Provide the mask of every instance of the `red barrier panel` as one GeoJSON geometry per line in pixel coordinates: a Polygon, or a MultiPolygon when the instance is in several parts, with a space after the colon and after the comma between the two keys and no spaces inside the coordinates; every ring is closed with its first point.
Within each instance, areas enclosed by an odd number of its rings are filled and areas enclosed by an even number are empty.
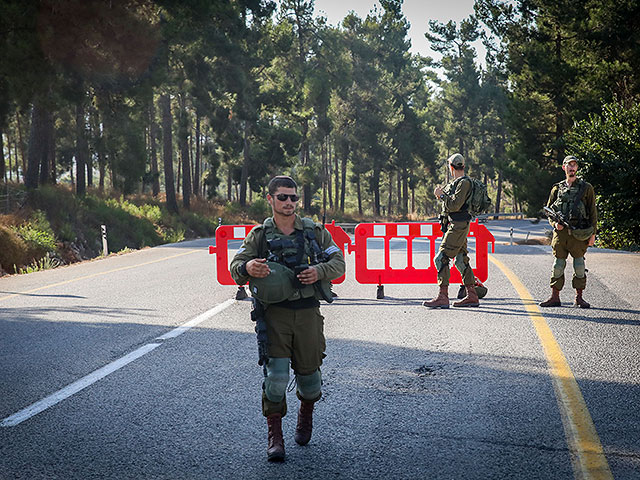
{"type": "MultiPolygon", "coordinates": [[[[362,284],[422,284],[437,283],[437,271],[432,261],[437,253],[436,240],[443,236],[439,223],[363,223],[356,226],[355,231],[355,244],[349,244],[349,253],[355,252],[355,279],[362,284]],[[368,268],[368,244],[369,239],[377,239],[383,242],[384,258],[384,268],[368,268]],[[391,256],[390,241],[400,239],[406,242],[406,267],[397,269],[391,266],[391,256]],[[413,265],[414,239],[427,239],[429,250],[429,260],[417,265],[413,265]]],[[[476,246],[475,251],[476,267],[473,272],[479,281],[485,282],[488,276],[488,242],[495,246],[495,239],[485,226],[480,224],[476,221],[470,224],[469,238],[475,239],[476,246]]],[[[451,283],[462,283],[461,276],[457,269],[451,268],[451,283]]]]}
{"type": "MultiPolygon", "coordinates": [[[[229,271],[229,265],[230,261],[228,251],[228,245],[229,241],[238,240],[243,240],[247,235],[256,225],[222,225],[216,228],[215,236],[216,246],[209,246],[209,254],[216,254],[216,262],[217,280],[222,285],[236,285],[229,271]]],[[[337,246],[345,255],[345,244],[352,244],[349,235],[339,226],[335,225],[335,221],[330,224],[325,224],[325,228],[328,230],[337,246]]],[[[331,281],[334,284],[342,283],[345,279],[345,275],[331,281]]]]}

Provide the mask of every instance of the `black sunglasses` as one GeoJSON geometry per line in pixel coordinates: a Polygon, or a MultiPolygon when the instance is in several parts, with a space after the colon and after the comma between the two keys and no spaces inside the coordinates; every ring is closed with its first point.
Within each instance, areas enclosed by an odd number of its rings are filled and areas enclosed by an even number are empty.
{"type": "Polygon", "coordinates": [[[286,194],[280,193],[274,196],[278,199],[278,200],[283,202],[287,200],[288,197],[292,202],[296,203],[299,199],[299,196],[296,194],[286,194]]]}

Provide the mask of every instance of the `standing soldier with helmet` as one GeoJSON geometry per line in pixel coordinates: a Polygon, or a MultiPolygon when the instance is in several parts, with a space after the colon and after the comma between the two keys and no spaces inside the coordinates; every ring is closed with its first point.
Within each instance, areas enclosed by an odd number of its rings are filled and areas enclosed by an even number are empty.
{"type": "Polygon", "coordinates": [[[343,275],[345,271],[344,256],[324,226],[308,218],[302,218],[295,213],[298,197],[296,183],[290,176],[276,176],[269,182],[267,199],[274,214],[250,232],[231,262],[230,272],[237,284],[243,285],[248,281],[254,304],[252,319],[256,320],[260,357],[265,376],[262,393],[262,410],[268,425],[268,441],[267,456],[269,461],[283,461],[285,456],[281,422],[287,411],[286,395],[290,365],[294,372],[297,385],[297,396],[301,400],[294,440],[301,445],[306,445],[311,438],[313,405],[321,398],[321,376],[320,367],[325,356],[324,319],[320,313],[319,299],[332,301],[329,281],[343,275]]]}
{"type": "Polygon", "coordinates": [[[475,276],[469,262],[467,246],[467,237],[469,233],[471,216],[469,212],[469,201],[472,191],[472,181],[464,173],[464,157],[457,152],[449,157],[448,164],[454,180],[444,187],[438,186],[434,189],[434,194],[442,203],[441,225],[444,236],[437,255],[434,259],[434,264],[437,270],[437,277],[440,290],[438,296],[432,300],[423,302],[423,306],[434,308],[449,308],[449,300],[448,291],[450,276],[450,261],[455,259],[454,263],[461,274],[467,295],[460,302],[454,302],[454,307],[479,307],[479,301],[475,286],[475,276]]]}
{"type": "Polygon", "coordinates": [[[555,258],[553,266],[550,284],[552,290],[551,297],[545,301],[540,303],[540,307],[552,307],[561,306],[560,294],[565,282],[564,272],[568,255],[572,255],[574,272],[572,285],[576,292],[574,307],[589,308],[590,304],[583,299],[583,291],[586,286],[586,272],[584,256],[589,246],[593,246],[597,227],[597,213],[594,189],[592,185],[577,176],[578,160],[575,156],[569,155],[564,158],[562,167],[566,178],[552,187],[545,211],[554,230],[551,243],[553,254],[555,258]]]}

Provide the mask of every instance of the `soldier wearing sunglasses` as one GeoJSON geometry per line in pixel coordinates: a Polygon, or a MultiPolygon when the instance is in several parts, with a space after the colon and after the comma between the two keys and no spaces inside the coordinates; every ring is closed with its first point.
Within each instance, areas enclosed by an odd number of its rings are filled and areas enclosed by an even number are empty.
{"type": "Polygon", "coordinates": [[[295,213],[298,199],[296,183],[290,176],[276,176],[269,182],[267,199],[274,214],[250,232],[231,262],[230,271],[237,284],[242,285],[248,282],[254,303],[253,317],[258,320],[256,327],[260,340],[261,320],[266,326],[266,353],[259,363],[264,365],[264,379],[262,395],[262,410],[268,424],[268,441],[267,456],[269,461],[283,461],[285,456],[281,422],[287,412],[286,393],[291,366],[296,378],[296,395],[301,400],[294,440],[304,446],[310,441],[312,429],[312,416],[315,402],[321,398],[321,376],[320,367],[325,356],[325,338],[323,332],[323,317],[320,312],[319,301],[323,297],[317,284],[340,277],[345,271],[344,256],[324,226],[308,218],[302,218],[295,213]]]}

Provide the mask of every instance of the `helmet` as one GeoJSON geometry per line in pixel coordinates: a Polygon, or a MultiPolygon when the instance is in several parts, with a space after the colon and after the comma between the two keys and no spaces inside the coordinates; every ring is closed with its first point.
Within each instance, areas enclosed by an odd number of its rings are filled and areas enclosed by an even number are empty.
{"type": "Polygon", "coordinates": [[[276,262],[268,261],[267,264],[271,271],[266,277],[260,278],[250,277],[249,284],[251,295],[260,301],[266,304],[278,303],[286,300],[294,294],[293,282],[294,274],[292,270],[281,264],[276,262]]]}
{"type": "Polygon", "coordinates": [[[592,236],[594,232],[594,229],[591,225],[591,227],[580,229],[572,229],[570,233],[575,238],[580,241],[584,241],[588,240],[592,236]]]}

